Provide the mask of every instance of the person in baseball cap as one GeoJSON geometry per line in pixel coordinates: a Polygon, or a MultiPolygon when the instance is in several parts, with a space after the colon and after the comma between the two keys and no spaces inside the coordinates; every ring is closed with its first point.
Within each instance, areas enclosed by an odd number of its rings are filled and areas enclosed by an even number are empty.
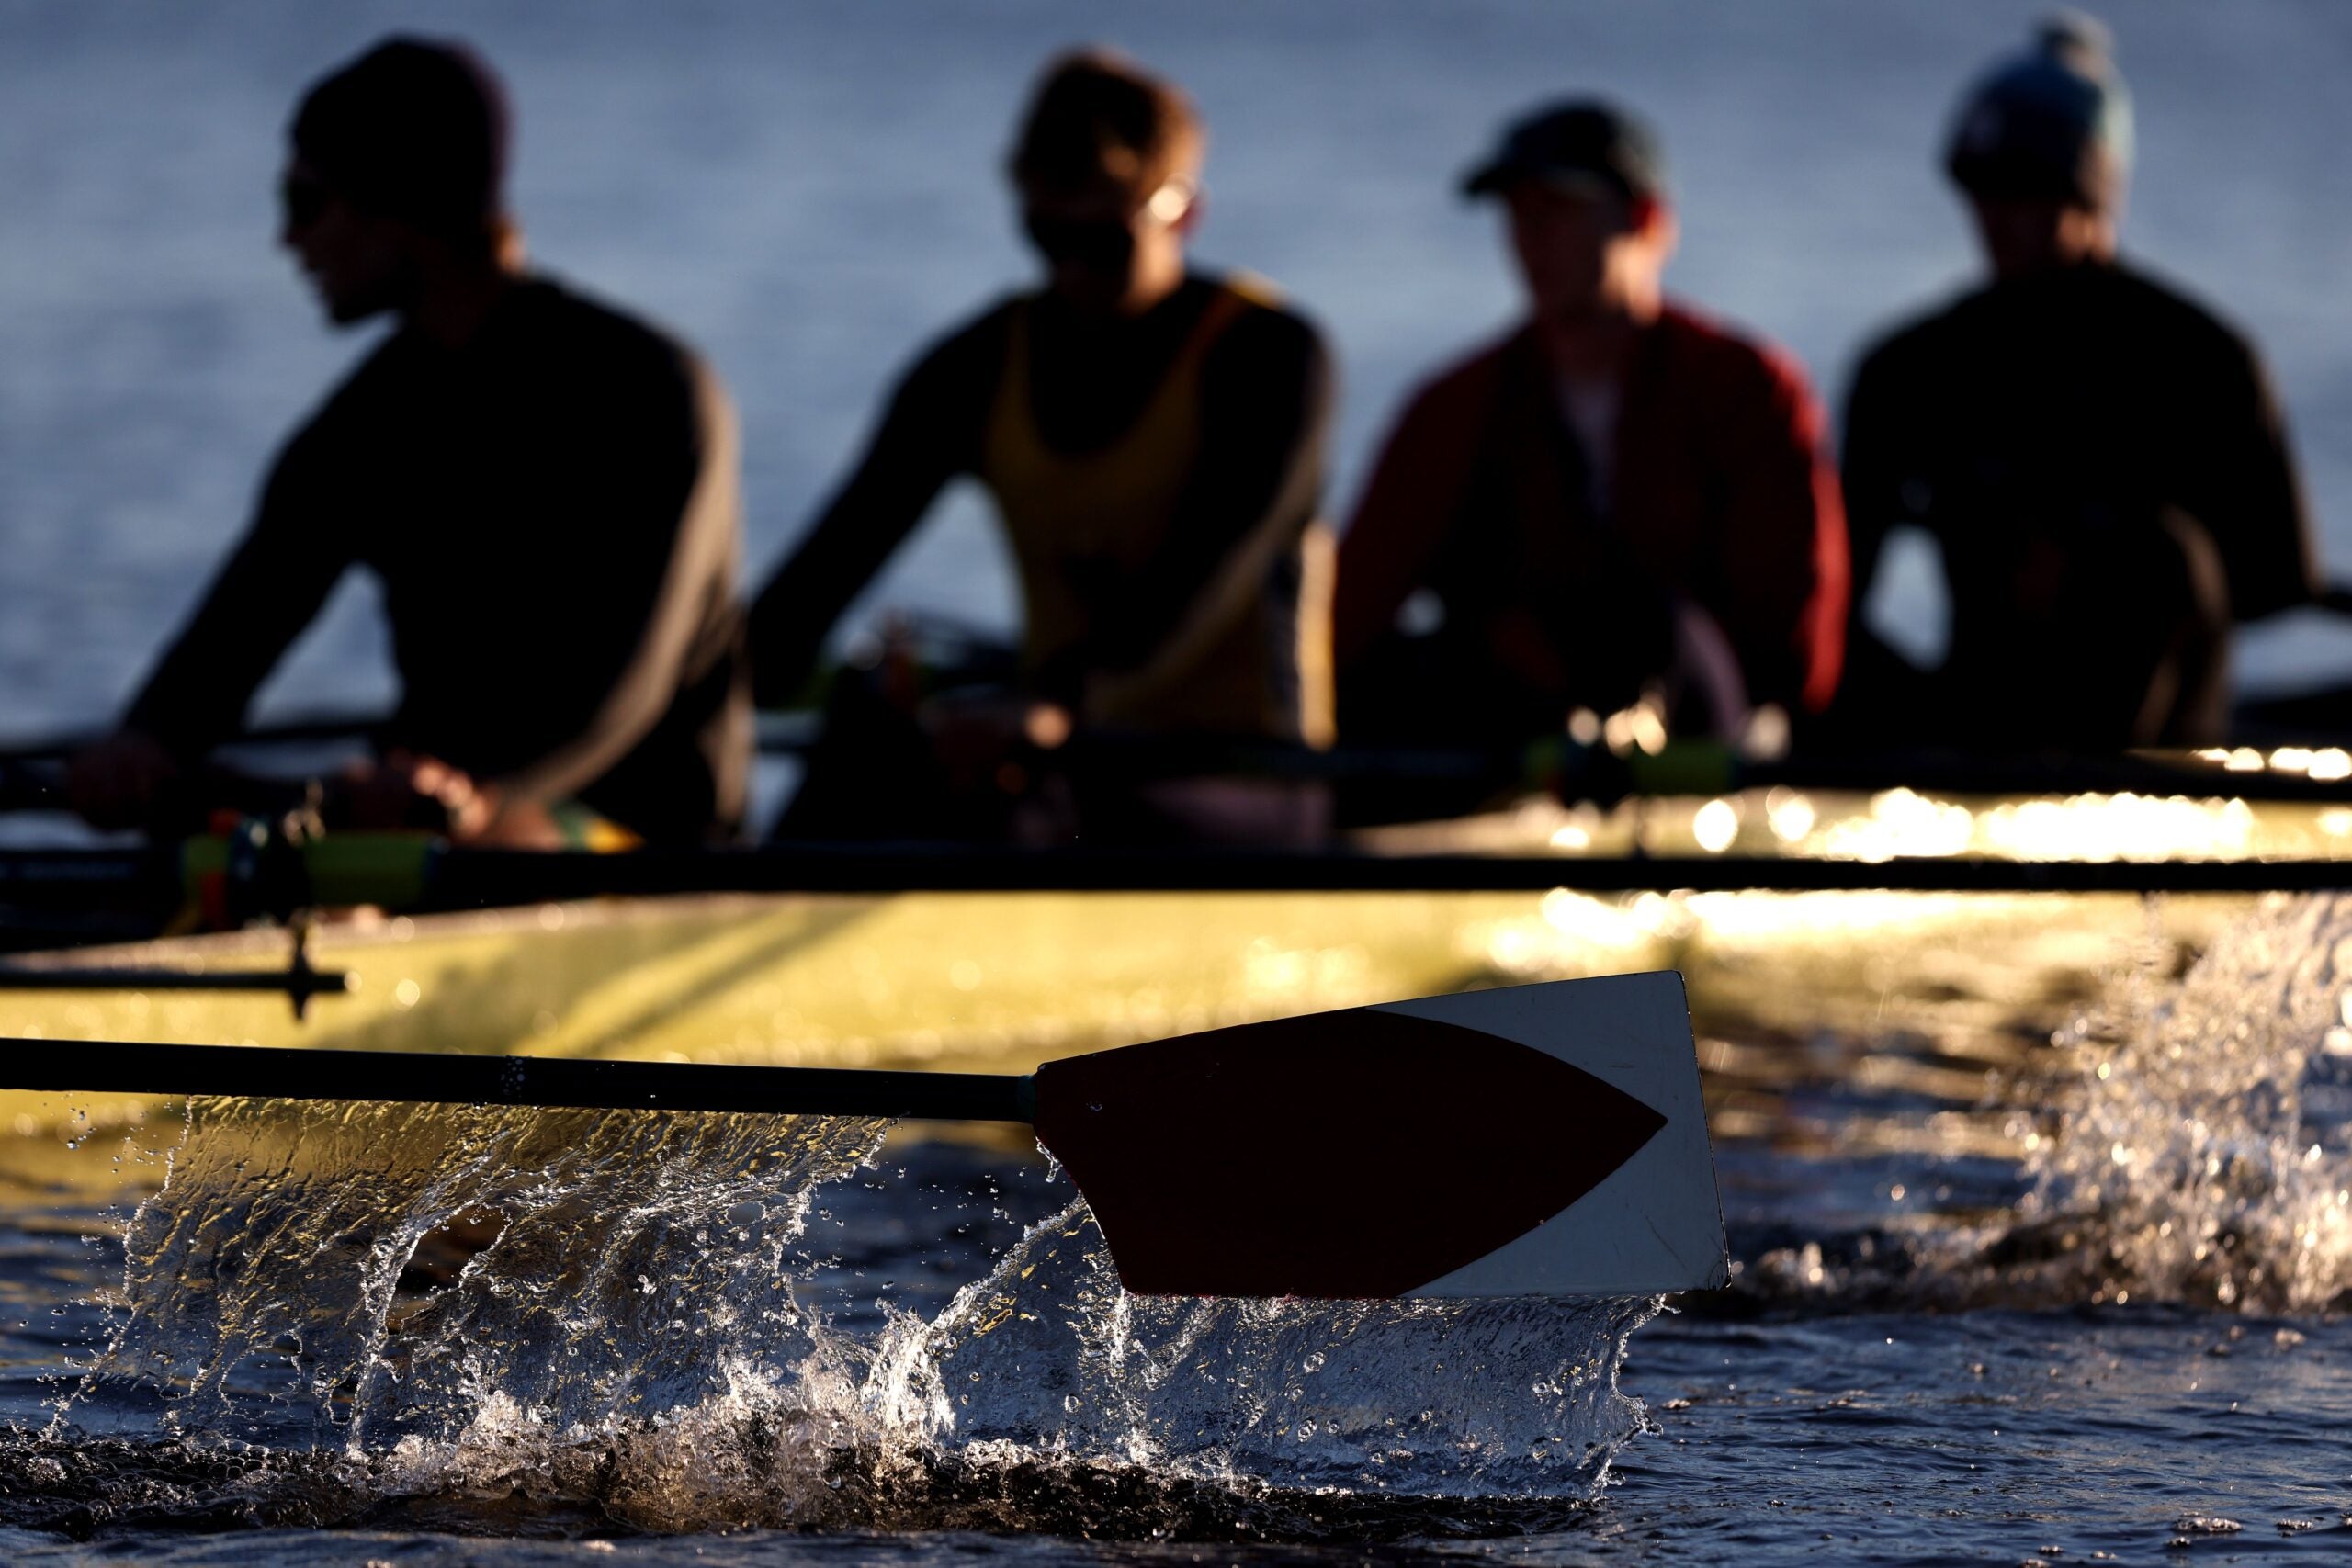
{"type": "Polygon", "coordinates": [[[1916,671],[1856,619],[1848,639],[1856,658],[1838,720],[1876,743],[1908,739],[1997,750],[2210,743],[2226,735],[2231,626],[2309,601],[2318,587],[2312,528],[2284,418],[2256,349],[2236,328],[2120,254],[2120,222],[2134,156],[2132,105],[2106,28],[2072,12],[2042,24],[2024,51],[1997,62],[1966,91],[1953,118],[1943,165],[1965,201],[1991,276],[1981,286],[1879,341],[1861,360],[1849,395],[1843,464],[1860,605],[1887,536],[1905,525],[1923,531],[1939,555],[1951,603],[1949,648],[1936,671],[1916,671]]]}
{"type": "Polygon", "coordinates": [[[1597,722],[1590,716],[1649,702],[1682,732],[1738,736],[1763,705],[1799,714],[1823,707],[1837,684],[1844,614],[1844,533],[1818,406],[1794,362],[1668,298],[1662,279],[1679,234],[1662,142],[1644,119],[1603,99],[1581,98],[1544,105],[1514,121],[1461,182],[1464,195],[1496,203],[1529,308],[1508,335],[1442,371],[1414,396],[1395,426],[1342,543],[1334,625],[1344,736],[1412,743],[1508,743],[1597,722]]]}
{"type": "Polygon", "coordinates": [[[1527,179],[1569,186],[1581,181],[1610,191],[1623,200],[1665,197],[1668,186],[1665,158],[1657,136],[1645,123],[1614,106],[1596,100],[1582,100],[1544,107],[1511,124],[1493,153],[1464,176],[1462,188],[1467,197],[1499,196],[1527,179]]]}

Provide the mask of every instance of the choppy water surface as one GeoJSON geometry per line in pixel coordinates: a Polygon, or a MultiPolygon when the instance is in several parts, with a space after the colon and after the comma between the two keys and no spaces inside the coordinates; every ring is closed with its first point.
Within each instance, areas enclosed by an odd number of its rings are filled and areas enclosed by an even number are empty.
{"type": "MultiPolygon", "coordinates": [[[[197,1104],[191,1126],[73,1151],[16,1139],[0,1275],[0,1544],[12,1562],[247,1563],[1044,1560],[1472,1554],[1544,1562],[1656,1557],[1789,1562],[1819,1553],[2006,1561],[2340,1552],[2352,1515],[2352,906],[2322,899],[2149,910],[2102,949],[2024,940],[1997,918],[1847,921],[1822,901],[1774,907],[1807,937],[1749,983],[1693,948],[1694,994],[1738,1278],[1729,1292],[1672,1303],[1213,1304],[1125,1297],[1069,1187],[1017,1148],[890,1136],[874,1122],[197,1104]]],[[[1567,959],[1520,944],[1489,978],[1520,978],[1567,959]]]]}

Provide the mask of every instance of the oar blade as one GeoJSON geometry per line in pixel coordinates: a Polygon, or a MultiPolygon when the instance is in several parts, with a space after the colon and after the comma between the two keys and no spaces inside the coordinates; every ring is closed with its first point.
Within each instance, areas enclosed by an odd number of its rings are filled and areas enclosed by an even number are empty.
{"type": "Polygon", "coordinates": [[[1724,1282],[1724,1237],[1680,976],[1658,974],[1516,987],[1241,1026],[1046,1064],[1036,1076],[1038,1134],[1088,1199],[1127,1287],[1143,1293],[1329,1297],[1600,1295],[1711,1288],[1724,1282]]]}

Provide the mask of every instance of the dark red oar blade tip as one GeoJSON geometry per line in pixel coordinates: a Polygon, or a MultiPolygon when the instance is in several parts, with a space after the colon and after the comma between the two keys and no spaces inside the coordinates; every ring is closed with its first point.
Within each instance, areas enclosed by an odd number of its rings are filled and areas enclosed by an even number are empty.
{"type": "Polygon", "coordinates": [[[1634,1156],[1666,1123],[1659,1112],[1579,1068],[1528,1046],[1460,1025],[1371,1009],[1231,1028],[1046,1064],[1037,1074],[1037,1133],[1089,1201],[1127,1288],[1139,1293],[1374,1298],[1405,1294],[1487,1255],[1565,1210],[1634,1156]]]}

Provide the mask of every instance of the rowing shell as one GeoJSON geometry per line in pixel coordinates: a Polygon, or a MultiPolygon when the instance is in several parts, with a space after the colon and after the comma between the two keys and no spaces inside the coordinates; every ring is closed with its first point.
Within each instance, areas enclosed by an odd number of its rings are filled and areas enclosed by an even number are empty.
{"type": "MultiPolygon", "coordinates": [[[[0,1035],[622,1059],[1009,1072],[1067,1055],[1189,1032],[1502,983],[1680,967],[1710,1027],[1730,1034],[1879,1025],[1910,980],[1933,990],[2031,987],[2036,973],[2097,971],[2127,962],[2153,919],[2196,945],[2246,900],[2169,898],[2155,911],[2132,897],[1946,898],[1860,895],[1598,898],[1568,894],[922,894],[894,897],[760,896],[594,901],[320,927],[310,945],[319,969],[349,973],[357,988],[315,998],[299,1021],[282,996],[112,990],[0,991],[0,1035]]],[[[288,953],[284,931],[255,931],[12,958],[9,966],[153,966],[216,972],[282,969],[288,953]]],[[[164,1103],[157,1096],[0,1096],[0,1134],[134,1122],[164,1103]]]]}

